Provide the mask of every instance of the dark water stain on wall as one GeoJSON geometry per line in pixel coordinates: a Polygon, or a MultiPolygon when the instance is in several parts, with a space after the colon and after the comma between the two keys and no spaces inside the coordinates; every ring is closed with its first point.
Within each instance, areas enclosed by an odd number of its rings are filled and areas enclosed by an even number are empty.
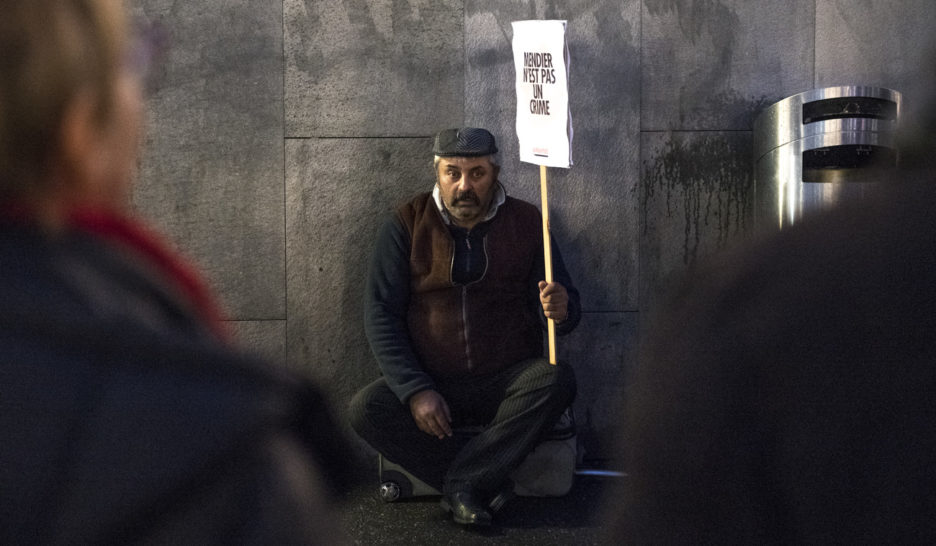
{"type": "Polygon", "coordinates": [[[675,14],[678,22],[680,31],[690,40],[695,41],[706,35],[710,36],[717,50],[727,52],[733,48],[735,37],[730,30],[737,27],[739,20],[734,10],[721,1],[715,0],[645,0],[644,4],[649,14],[655,16],[675,14]]]}
{"type": "MultiPolygon", "coordinates": [[[[753,226],[753,179],[750,155],[750,133],[733,133],[714,135],[694,133],[690,134],[671,134],[656,155],[645,162],[643,171],[644,201],[642,205],[645,214],[663,214],[656,224],[671,224],[682,219],[683,247],[683,264],[689,264],[696,260],[703,242],[712,241],[716,249],[722,248],[734,237],[743,233],[753,226]]],[[[644,231],[646,235],[649,222],[644,221],[644,231]]]]}
{"type": "MultiPolygon", "coordinates": [[[[669,115],[662,116],[670,121],[668,128],[749,130],[756,113],[768,102],[765,98],[751,100],[747,98],[743,82],[751,75],[745,72],[752,55],[763,55],[743,49],[740,41],[748,32],[751,14],[742,14],[744,4],[735,1],[703,0],[645,0],[645,12],[666,36],[661,43],[664,51],[670,51],[667,61],[653,65],[655,70],[669,71],[668,62],[676,63],[675,70],[691,70],[692,78],[676,77],[680,89],[671,89],[672,99],[678,101],[678,120],[669,115]],[[697,56],[694,66],[685,56],[697,56]]],[[[666,108],[673,105],[660,106],[666,108]]]]}
{"type": "Polygon", "coordinates": [[[290,59],[299,71],[315,74],[326,67],[327,59],[325,55],[315,47],[314,41],[310,39],[307,29],[316,29],[321,28],[323,21],[316,3],[311,0],[304,0],[304,8],[301,13],[284,19],[284,27],[286,34],[299,44],[290,59]]]}
{"type": "Polygon", "coordinates": [[[733,90],[728,90],[706,98],[704,105],[695,110],[687,108],[681,108],[681,122],[694,127],[717,127],[727,129],[751,130],[755,119],[761,112],[778,99],[771,99],[762,95],[758,97],[744,97],[739,93],[733,90]]]}

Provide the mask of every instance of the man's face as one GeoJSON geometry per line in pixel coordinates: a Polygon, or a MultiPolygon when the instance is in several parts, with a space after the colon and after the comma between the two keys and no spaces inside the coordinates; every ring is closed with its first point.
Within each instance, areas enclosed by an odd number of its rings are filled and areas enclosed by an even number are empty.
{"type": "Polygon", "coordinates": [[[443,203],[453,221],[461,227],[471,228],[485,217],[493,197],[499,168],[491,163],[489,157],[448,157],[440,159],[437,168],[437,179],[443,203]]]}

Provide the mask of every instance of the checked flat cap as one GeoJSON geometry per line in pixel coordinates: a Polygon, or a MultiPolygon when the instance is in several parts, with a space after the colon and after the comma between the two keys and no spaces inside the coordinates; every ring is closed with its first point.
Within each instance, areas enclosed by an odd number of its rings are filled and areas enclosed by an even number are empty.
{"type": "Polygon", "coordinates": [[[492,155],[498,151],[494,136],[486,129],[466,127],[460,128],[447,129],[438,133],[435,138],[433,149],[434,154],[441,157],[472,157],[492,155]]]}

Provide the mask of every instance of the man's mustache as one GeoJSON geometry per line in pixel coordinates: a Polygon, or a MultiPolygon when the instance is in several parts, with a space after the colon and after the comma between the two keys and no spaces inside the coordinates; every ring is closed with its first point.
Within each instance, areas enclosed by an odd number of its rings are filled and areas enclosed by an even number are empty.
{"type": "Polygon", "coordinates": [[[463,202],[466,203],[470,203],[475,205],[479,205],[480,201],[476,194],[472,190],[468,190],[463,192],[455,194],[455,195],[452,201],[452,205],[456,205],[463,202]]]}

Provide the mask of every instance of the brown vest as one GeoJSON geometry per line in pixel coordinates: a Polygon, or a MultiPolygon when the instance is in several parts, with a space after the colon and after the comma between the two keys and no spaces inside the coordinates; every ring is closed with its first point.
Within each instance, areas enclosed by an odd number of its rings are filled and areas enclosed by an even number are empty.
{"type": "Polygon", "coordinates": [[[542,328],[536,307],[536,288],[528,283],[542,252],[541,218],[538,210],[531,204],[508,197],[492,220],[483,243],[488,265],[481,279],[465,286],[452,283],[451,271],[454,255],[454,241],[429,193],[418,196],[397,210],[411,237],[410,268],[410,299],[408,313],[408,328],[415,351],[426,371],[435,376],[448,377],[496,372],[523,359],[543,356],[542,328]]]}

